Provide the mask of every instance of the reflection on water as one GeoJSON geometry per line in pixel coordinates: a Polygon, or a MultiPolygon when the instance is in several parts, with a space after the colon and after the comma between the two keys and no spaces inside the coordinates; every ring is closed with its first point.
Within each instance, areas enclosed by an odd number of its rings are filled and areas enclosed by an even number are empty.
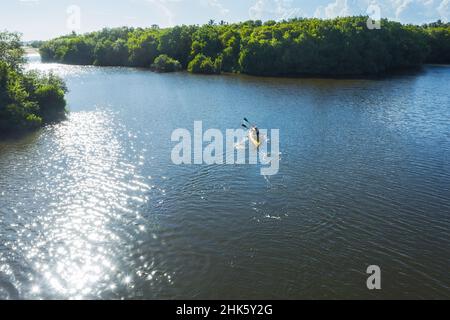
{"type": "MultiPolygon", "coordinates": [[[[138,208],[148,201],[148,193],[151,188],[147,183],[147,179],[139,175],[139,168],[135,165],[123,162],[121,154],[125,152],[135,152],[132,146],[123,146],[117,138],[130,135],[120,124],[114,122],[114,115],[104,112],[82,112],[71,114],[68,121],[49,129],[52,133],[39,142],[44,148],[33,156],[33,150],[29,150],[19,161],[10,164],[9,172],[26,172],[26,178],[20,192],[25,198],[16,203],[12,203],[10,208],[14,224],[8,225],[10,219],[2,219],[2,230],[15,229],[3,244],[9,259],[19,260],[31,270],[20,277],[27,277],[26,283],[19,282],[5,264],[3,273],[12,277],[12,282],[19,286],[26,298],[57,296],[75,298],[100,297],[104,291],[114,292],[119,287],[126,285],[131,286],[134,275],[123,274],[118,268],[117,257],[127,253],[121,245],[145,230],[138,208]],[[29,212],[33,215],[22,216],[20,212],[29,212]],[[46,206],[40,207],[43,202],[46,206]]],[[[3,198],[9,201],[15,198],[13,194],[2,194],[3,198]]],[[[155,270],[147,270],[149,274],[155,270]]],[[[2,260],[8,259],[2,255],[2,260]]]]}
{"type": "Polygon", "coordinates": [[[70,114],[67,120],[20,139],[0,142],[0,298],[132,299],[139,298],[450,298],[449,266],[450,256],[450,150],[448,92],[441,84],[450,81],[450,68],[429,66],[420,73],[379,80],[262,79],[243,76],[204,77],[185,74],[158,74],[127,68],[104,68],[43,64],[34,55],[27,68],[60,74],[67,82],[70,114]],[[170,160],[172,130],[179,128],[191,128],[195,120],[202,120],[205,126],[222,129],[237,128],[244,115],[265,128],[280,128],[282,160],[279,175],[261,178],[258,166],[174,166],[170,160]],[[371,264],[381,265],[383,276],[381,293],[366,290],[366,267],[371,264]]]}
{"type": "Polygon", "coordinates": [[[89,66],[83,66],[63,65],[55,63],[41,63],[40,54],[32,54],[27,56],[28,62],[25,67],[26,70],[36,70],[42,72],[49,73],[47,72],[52,72],[64,78],[68,76],[79,76],[83,74],[88,74],[90,71],[95,69],[95,67],[89,66]]]}

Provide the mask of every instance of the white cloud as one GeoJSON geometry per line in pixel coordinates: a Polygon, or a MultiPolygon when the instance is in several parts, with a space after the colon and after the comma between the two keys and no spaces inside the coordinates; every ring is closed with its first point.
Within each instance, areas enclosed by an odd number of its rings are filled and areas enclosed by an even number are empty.
{"type": "Polygon", "coordinates": [[[331,18],[348,16],[352,15],[352,13],[347,0],[334,0],[336,1],[325,6],[319,6],[316,10],[314,14],[315,17],[320,18],[331,18]]]}
{"type": "Polygon", "coordinates": [[[219,0],[208,0],[208,5],[214,8],[218,9],[221,15],[227,15],[230,11],[226,8],[224,6],[219,0]]]}
{"type": "Polygon", "coordinates": [[[366,15],[369,5],[376,5],[380,7],[381,11],[381,16],[391,19],[407,23],[424,23],[441,19],[447,22],[450,16],[450,0],[332,0],[328,4],[317,7],[313,16],[320,18],[333,18],[338,16],[361,15],[366,15]]]}
{"type": "Polygon", "coordinates": [[[448,22],[450,18],[450,0],[443,0],[438,7],[437,10],[439,14],[441,20],[445,21],[443,22],[448,22]]]}
{"type": "Polygon", "coordinates": [[[254,4],[249,10],[249,15],[251,19],[270,20],[268,19],[281,20],[285,20],[296,17],[305,16],[305,15],[299,7],[294,7],[292,4],[292,0],[257,0],[254,4]]]}
{"type": "Polygon", "coordinates": [[[351,15],[350,9],[348,5],[347,0],[336,0],[336,2],[327,6],[325,9],[325,13],[327,17],[340,16],[346,16],[351,15]]]}
{"type": "Polygon", "coordinates": [[[38,0],[20,0],[19,2],[25,5],[35,5],[39,4],[40,1],[38,0]]]}
{"type": "MultiPolygon", "coordinates": [[[[165,18],[167,26],[172,26],[176,24],[175,17],[174,9],[174,5],[182,3],[182,2],[189,3],[189,1],[185,0],[145,0],[154,6],[165,18]]],[[[207,0],[199,1],[189,0],[196,3],[194,4],[198,5],[207,6],[216,10],[223,16],[227,15],[230,11],[222,4],[220,0],[207,0]]]]}
{"type": "Polygon", "coordinates": [[[397,7],[395,13],[396,18],[399,18],[404,11],[413,3],[413,0],[404,0],[400,2],[400,3],[397,7]]]}
{"type": "MultiPolygon", "coordinates": [[[[384,16],[403,22],[422,23],[439,19],[441,17],[445,16],[445,1],[448,5],[448,0],[443,0],[439,6],[439,1],[433,0],[391,0],[389,1],[382,1],[387,4],[386,7],[387,9],[384,16]]],[[[447,16],[448,18],[448,11],[447,16]]]]}
{"type": "Polygon", "coordinates": [[[168,3],[170,3],[179,2],[183,0],[146,0],[151,4],[152,4],[165,16],[167,25],[169,26],[173,26],[175,24],[174,19],[174,14],[170,8],[169,9],[168,3]]]}

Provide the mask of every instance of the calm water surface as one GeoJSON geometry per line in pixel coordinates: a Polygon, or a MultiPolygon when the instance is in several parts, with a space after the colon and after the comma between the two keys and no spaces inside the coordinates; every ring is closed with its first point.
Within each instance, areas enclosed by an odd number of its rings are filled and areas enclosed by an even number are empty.
{"type": "Polygon", "coordinates": [[[275,79],[232,76],[209,77],[184,74],[157,74],[137,69],[43,65],[36,56],[31,58],[29,68],[56,72],[67,81],[70,113],[68,120],[23,138],[0,142],[0,298],[49,299],[258,298],[450,298],[450,66],[428,66],[423,71],[382,80],[275,79]],[[281,167],[278,176],[261,177],[259,166],[174,166],[170,159],[172,131],[177,128],[193,129],[194,120],[202,120],[205,128],[237,128],[245,115],[264,128],[281,128],[281,167]],[[366,287],[366,267],[374,264],[382,268],[382,291],[369,292],[366,287]]]}

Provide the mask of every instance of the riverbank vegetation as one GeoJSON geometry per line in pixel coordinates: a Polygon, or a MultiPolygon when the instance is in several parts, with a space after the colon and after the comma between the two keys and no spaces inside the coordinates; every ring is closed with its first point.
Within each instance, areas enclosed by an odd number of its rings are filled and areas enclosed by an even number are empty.
{"type": "Polygon", "coordinates": [[[423,27],[426,33],[427,43],[430,50],[426,60],[426,62],[430,63],[443,64],[450,64],[450,23],[443,23],[440,21],[425,25],[423,27]]]}
{"type": "MultiPolygon", "coordinates": [[[[341,76],[378,75],[397,69],[415,67],[425,63],[450,63],[450,25],[439,22],[423,26],[405,25],[384,19],[381,23],[381,29],[367,29],[367,17],[359,16],[327,20],[313,19],[292,19],[288,21],[274,22],[249,21],[232,24],[211,22],[202,26],[178,26],[171,28],[161,29],[156,26],[147,29],[126,27],[103,30],[82,35],[72,34],[43,43],[39,49],[43,60],[71,64],[107,66],[131,66],[149,68],[169,60],[173,66],[174,61],[179,62],[182,68],[194,73],[216,74],[223,72],[233,72],[257,75],[308,75],[341,76]]],[[[165,71],[175,71],[179,69],[170,67],[165,71]]]]}
{"type": "Polygon", "coordinates": [[[152,70],[158,72],[171,72],[180,71],[182,68],[180,62],[172,58],[165,54],[163,54],[155,58],[154,62],[151,67],[152,70]]]}
{"type": "Polygon", "coordinates": [[[52,74],[47,75],[34,71],[26,72],[22,69],[25,62],[25,53],[20,40],[20,36],[16,33],[0,32],[0,134],[13,133],[34,129],[53,121],[63,118],[65,114],[66,101],[65,100],[66,86],[60,78],[52,74]]]}

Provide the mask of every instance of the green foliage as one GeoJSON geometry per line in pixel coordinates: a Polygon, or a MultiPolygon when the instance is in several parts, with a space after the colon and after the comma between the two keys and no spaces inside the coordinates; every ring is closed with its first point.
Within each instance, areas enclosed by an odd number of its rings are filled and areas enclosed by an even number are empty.
{"type": "Polygon", "coordinates": [[[450,23],[444,24],[439,21],[433,24],[425,26],[425,30],[427,34],[427,38],[428,44],[430,48],[430,53],[427,58],[427,62],[432,63],[439,63],[450,64],[450,23]]]}
{"type": "Polygon", "coordinates": [[[154,60],[158,55],[158,41],[156,28],[151,30],[139,31],[132,34],[131,35],[128,40],[129,56],[129,60],[132,66],[139,67],[150,67],[154,60]]]}
{"type": "Polygon", "coordinates": [[[152,69],[155,71],[160,72],[171,72],[180,71],[182,68],[180,62],[164,54],[161,55],[157,57],[152,65],[152,69]]]}
{"type": "MultiPolygon", "coordinates": [[[[15,52],[11,54],[7,52],[0,57],[0,133],[6,133],[34,129],[40,127],[41,125],[60,118],[64,116],[66,103],[64,96],[67,90],[63,81],[58,77],[52,74],[47,75],[36,72],[31,72],[23,73],[22,68],[23,56],[19,58],[14,44],[8,43],[3,47],[8,47],[15,52]]],[[[0,33],[0,38],[5,39],[4,33],[0,33]]],[[[8,41],[16,42],[16,38],[11,38],[8,41]]]]}
{"type": "Polygon", "coordinates": [[[66,104],[64,91],[59,87],[53,84],[43,84],[38,87],[34,93],[35,100],[40,107],[38,113],[38,115],[42,118],[44,122],[50,122],[64,117],[66,104]]]}
{"type": "Polygon", "coordinates": [[[55,61],[78,65],[90,65],[94,63],[93,55],[94,45],[92,39],[80,37],[74,34],[70,36],[60,38],[54,42],[45,42],[40,48],[41,57],[44,62],[49,61],[55,61]]]}
{"type": "Polygon", "coordinates": [[[222,55],[222,70],[226,72],[232,72],[239,71],[239,63],[238,63],[240,51],[241,43],[241,35],[237,29],[233,28],[222,33],[220,39],[223,48],[222,55]]]}
{"type": "Polygon", "coordinates": [[[95,58],[94,65],[103,66],[123,66],[128,64],[128,46],[126,41],[122,39],[119,39],[114,42],[107,40],[99,42],[96,46],[94,50],[94,56],[95,58]]]}
{"type": "Polygon", "coordinates": [[[0,32],[0,61],[2,61],[12,68],[15,69],[19,68],[25,61],[24,54],[25,54],[20,38],[20,34],[4,31],[6,32],[0,32]]]}
{"type": "Polygon", "coordinates": [[[81,35],[74,34],[52,40],[43,44],[40,49],[43,61],[57,61],[65,63],[76,63],[80,62],[99,65],[127,65],[149,68],[158,56],[165,55],[179,61],[183,67],[192,72],[214,74],[223,72],[239,72],[257,75],[309,75],[342,76],[378,75],[397,69],[419,66],[425,62],[450,63],[450,25],[439,22],[422,26],[404,25],[384,19],[380,30],[371,30],[367,28],[367,16],[358,16],[326,20],[314,19],[292,19],[282,22],[251,20],[234,24],[228,24],[222,20],[219,24],[212,20],[208,24],[201,26],[178,26],[173,28],[161,29],[155,26],[147,29],[117,28],[81,35]]]}
{"type": "Polygon", "coordinates": [[[39,49],[42,45],[45,42],[43,41],[33,41],[29,44],[30,46],[31,47],[37,49],[39,49]]]}
{"type": "Polygon", "coordinates": [[[35,118],[29,118],[30,114],[39,117],[35,114],[38,109],[36,103],[28,99],[29,95],[22,84],[22,78],[20,74],[3,61],[0,61],[0,132],[11,131],[15,129],[29,129],[34,128],[37,121],[35,118]]]}
{"type": "Polygon", "coordinates": [[[210,57],[216,57],[223,51],[222,43],[220,39],[220,30],[217,26],[211,25],[205,25],[197,30],[193,35],[193,40],[192,44],[191,55],[195,57],[200,54],[210,57]]]}
{"type": "Polygon", "coordinates": [[[183,68],[186,68],[188,64],[190,56],[190,52],[192,47],[192,37],[198,28],[195,26],[176,26],[176,27],[168,29],[162,31],[159,37],[159,42],[158,51],[171,57],[177,60],[181,63],[183,68]]]}
{"type": "Polygon", "coordinates": [[[221,60],[222,59],[218,58],[214,60],[210,57],[206,57],[206,56],[202,54],[199,54],[195,56],[195,58],[189,63],[188,67],[188,71],[193,73],[214,74],[219,74],[221,69],[221,60]]]}
{"type": "Polygon", "coordinates": [[[42,126],[43,121],[42,118],[34,114],[28,114],[25,120],[26,120],[27,125],[31,128],[37,128],[41,126],[42,126]]]}

